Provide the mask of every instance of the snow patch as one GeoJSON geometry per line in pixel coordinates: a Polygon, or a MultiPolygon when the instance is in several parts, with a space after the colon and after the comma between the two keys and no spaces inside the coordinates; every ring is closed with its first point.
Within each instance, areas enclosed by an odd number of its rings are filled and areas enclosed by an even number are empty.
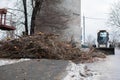
{"type": "Polygon", "coordinates": [[[86,65],[82,64],[76,64],[72,62],[71,61],[66,69],[67,73],[67,75],[61,80],[98,80],[99,74],[95,72],[88,70],[86,65]]]}
{"type": "Polygon", "coordinates": [[[20,62],[27,61],[31,59],[0,59],[0,66],[12,64],[20,62]]]}

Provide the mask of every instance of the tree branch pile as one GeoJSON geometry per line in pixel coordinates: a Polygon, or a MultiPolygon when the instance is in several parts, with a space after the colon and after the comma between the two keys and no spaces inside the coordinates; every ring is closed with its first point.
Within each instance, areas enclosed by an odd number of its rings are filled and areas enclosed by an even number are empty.
{"type": "MultiPolygon", "coordinates": [[[[91,60],[92,61],[94,57],[98,57],[97,56],[93,54],[94,50],[93,48],[87,53],[80,50],[79,48],[75,47],[72,46],[71,42],[63,42],[58,40],[58,35],[52,34],[48,34],[40,32],[38,34],[31,36],[27,36],[21,37],[17,39],[5,41],[1,41],[0,44],[1,44],[0,49],[0,58],[10,58],[15,59],[24,58],[41,59],[41,58],[48,59],[55,59],[60,60],[60,59],[64,60],[87,61],[91,60]]],[[[105,58],[105,55],[104,56],[105,58]]]]}

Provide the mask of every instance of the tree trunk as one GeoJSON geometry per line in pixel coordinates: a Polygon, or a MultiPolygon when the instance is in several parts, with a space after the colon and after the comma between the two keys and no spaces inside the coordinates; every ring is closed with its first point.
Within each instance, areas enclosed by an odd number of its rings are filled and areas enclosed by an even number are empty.
{"type": "Polygon", "coordinates": [[[24,13],[25,19],[25,34],[28,35],[28,24],[27,11],[27,6],[26,2],[27,4],[26,0],[23,0],[24,13]]]}
{"type": "Polygon", "coordinates": [[[34,31],[35,27],[35,23],[37,12],[40,11],[43,1],[44,0],[36,0],[35,3],[35,7],[33,7],[32,17],[31,18],[31,22],[30,35],[33,35],[35,30],[34,31]]]}

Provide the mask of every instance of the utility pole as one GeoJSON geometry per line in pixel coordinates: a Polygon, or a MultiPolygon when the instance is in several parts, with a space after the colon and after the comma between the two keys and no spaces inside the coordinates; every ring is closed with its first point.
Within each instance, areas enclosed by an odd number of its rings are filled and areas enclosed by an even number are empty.
{"type": "Polygon", "coordinates": [[[86,36],[85,29],[85,16],[83,14],[83,33],[84,45],[85,43],[85,34],[86,36]]]}

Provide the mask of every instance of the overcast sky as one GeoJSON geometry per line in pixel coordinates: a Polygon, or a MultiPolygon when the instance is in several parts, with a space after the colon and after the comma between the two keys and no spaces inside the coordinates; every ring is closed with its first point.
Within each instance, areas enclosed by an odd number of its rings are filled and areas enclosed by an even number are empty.
{"type": "Polygon", "coordinates": [[[10,7],[10,8],[14,6],[14,1],[17,1],[15,0],[1,0],[0,4],[0,8],[6,8],[10,7]]]}
{"type": "Polygon", "coordinates": [[[99,30],[104,29],[106,29],[109,33],[111,31],[111,27],[110,29],[109,27],[106,23],[108,18],[108,14],[106,14],[110,12],[110,8],[114,2],[119,1],[117,0],[82,0],[82,17],[84,12],[84,16],[87,17],[85,21],[86,21],[86,25],[85,23],[86,27],[86,37],[89,35],[91,35],[95,37],[95,39],[97,35],[96,35],[99,30]],[[92,18],[98,18],[96,19],[90,19],[92,18]]]}

